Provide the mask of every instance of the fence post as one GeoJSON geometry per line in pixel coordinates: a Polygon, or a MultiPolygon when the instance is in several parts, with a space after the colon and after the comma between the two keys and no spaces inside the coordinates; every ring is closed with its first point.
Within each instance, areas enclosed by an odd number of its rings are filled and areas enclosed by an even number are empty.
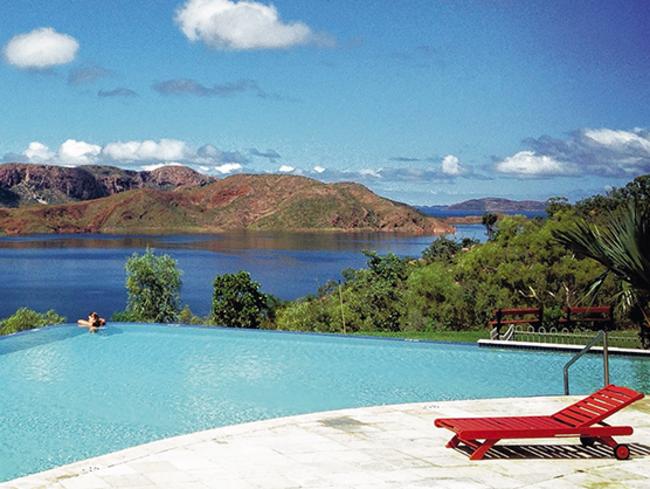
{"type": "Polygon", "coordinates": [[[605,328],[603,331],[603,354],[604,376],[604,387],[610,384],[609,375],[609,369],[608,346],[608,332],[605,328]]]}
{"type": "Polygon", "coordinates": [[[344,314],[343,302],[341,286],[340,282],[339,280],[338,287],[340,303],[341,316],[343,329],[343,333],[346,334],[346,326],[344,314]]]}
{"type": "Polygon", "coordinates": [[[502,315],[503,315],[501,308],[496,309],[496,339],[499,340],[500,338],[500,331],[502,319],[502,315]]]}

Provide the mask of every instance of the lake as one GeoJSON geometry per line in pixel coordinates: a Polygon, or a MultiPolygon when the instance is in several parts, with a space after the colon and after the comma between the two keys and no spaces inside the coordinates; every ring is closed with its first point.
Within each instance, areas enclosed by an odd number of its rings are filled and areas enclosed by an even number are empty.
{"type": "MultiPolygon", "coordinates": [[[[223,234],[195,235],[39,235],[0,237],[0,318],[10,315],[18,308],[24,306],[43,311],[52,308],[72,321],[96,310],[106,316],[125,307],[126,299],[124,263],[133,252],[142,253],[148,246],[159,252],[167,253],[176,259],[183,273],[182,302],[189,305],[195,314],[207,315],[210,307],[213,280],[216,275],[246,270],[261,284],[264,291],[285,299],[293,299],[315,293],[326,281],[340,279],[342,270],[349,268],[360,268],[365,265],[364,248],[383,253],[393,252],[401,256],[419,256],[435,237],[429,236],[406,236],[381,233],[295,233],[232,232],[223,234]]],[[[458,226],[457,237],[485,238],[482,225],[458,226]]]]}

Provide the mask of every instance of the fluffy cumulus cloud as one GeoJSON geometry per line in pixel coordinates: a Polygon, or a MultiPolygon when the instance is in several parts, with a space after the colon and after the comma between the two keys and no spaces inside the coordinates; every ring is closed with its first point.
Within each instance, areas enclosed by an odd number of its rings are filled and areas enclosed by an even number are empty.
{"type": "Polygon", "coordinates": [[[532,151],[521,151],[497,163],[496,168],[500,173],[513,174],[523,176],[547,176],[568,174],[573,172],[567,163],[559,161],[550,156],[537,154],[532,151]]]}
{"type": "Polygon", "coordinates": [[[446,155],[443,159],[441,163],[441,169],[444,174],[452,176],[456,176],[462,174],[462,169],[461,164],[459,158],[453,155],[446,155]]]}
{"type": "Polygon", "coordinates": [[[7,62],[16,67],[22,69],[42,70],[51,68],[55,66],[69,63],[74,60],[80,45],[75,38],[69,35],[57,32],[50,27],[36,29],[27,33],[17,35],[10,39],[4,48],[4,55],[7,62]]]}
{"type": "Polygon", "coordinates": [[[68,139],[59,147],[57,159],[64,163],[75,165],[91,164],[95,162],[97,157],[101,152],[102,148],[98,145],[72,139],[68,139]]]}
{"type": "Polygon", "coordinates": [[[584,129],[573,132],[563,139],[549,137],[531,138],[523,141],[529,148],[496,163],[496,170],[502,173],[518,176],[533,177],[593,175],[611,177],[630,177],[650,172],[650,131],[638,128],[631,130],[617,130],[606,128],[598,129],[584,129]]]}
{"type": "Polygon", "coordinates": [[[222,175],[241,171],[249,161],[243,153],[236,151],[223,151],[210,144],[203,145],[196,149],[184,141],[175,139],[116,141],[101,145],[73,139],[68,139],[59,146],[57,150],[52,150],[46,145],[38,141],[32,141],[21,154],[10,153],[4,156],[3,161],[21,161],[71,166],[90,164],[107,164],[139,170],[150,170],[171,165],[186,165],[204,173],[222,175]]]}
{"type": "Polygon", "coordinates": [[[291,173],[295,171],[297,169],[296,168],[289,165],[282,164],[278,169],[278,172],[283,173],[291,173]]]}
{"type": "Polygon", "coordinates": [[[148,140],[140,141],[116,142],[110,143],[103,148],[102,152],[109,160],[118,161],[149,161],[153,160],[170,161],[186,159],[191,154],[186,142],[173,139],[162,139],[159,141],[148,140]]]}
{"type": "Polygon", "coordinates": [[[54,154],[45,144],[35,141],[29,144],[27,149],[22,153],[29,161],[34,162],[47,162],[53,158],[54,154]]]}
{"type": "Polygon", "coordinates": [[[319,39],[308,26],[301,22],[286,22],[282,20],[275,6],[252,1],[210,0],[189,0],[177,10],[175,20],[183,33],[190,41],[200,41],[214,48],[234,50],[265,49],[281,49],[312,42],[319,39]]]}
{"type": "Polygon", "coordinates": [[[218,173],[224,175],[241,171],[244,167],[238,163],[225,163],[211,168],[218,173]]]}

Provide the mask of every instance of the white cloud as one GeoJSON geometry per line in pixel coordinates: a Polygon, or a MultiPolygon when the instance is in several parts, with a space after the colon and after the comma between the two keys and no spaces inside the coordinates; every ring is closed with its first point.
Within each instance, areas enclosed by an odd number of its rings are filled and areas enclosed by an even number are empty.
{"type": "Polygon", "coordinates": [[[209,0],[189,0],[177,10],[175,20],[187,38],[192,41],[201,41],[212,47],[223,49],[241,50],[254,49],[271,49],[286,48],[314,41],[316,37],[308,26],[301,22],[283,23],[275,6],[251,1],[209,0]]]}
{"type": "Polygon", "coordinates": [[[31,162],[45,162],[53,158],[54,154],[47,146],[37,141],[33,141],[23,153],[27,159],[31,162]]]}
{"type": "Polygon", "coordinates": [[[175,162],[164,162],[166,163],[162,163],[147,165],[142,166],[142,169],[146,171],[154,171],[154,170],[168,166],[185,166],[181,163],[175,162]]]}
{"type": "Polygon", "coordinates": [[[239,171],[243,168],[241,164],[237,163],[226,163],[221,165],[213,167],[213,169],[217,172],[221,174],[229,174],[234,172],[239,171]]]}
{"type": "Polygon", "coordinates": [[[532,151],[521,151],[512,156],[506,158],[495,165],[498,172],[523,176],[548,176],[572,174],[575,171],[570,164],[559,161],[547,155],[539,155],[532,151]]]}
{"type": "Polygon", "coordinates": [[[359,175],[363,177],[382,178],[382,169],[374,169],[367,168],[359,170],[359,175]]]}
{"type": "Polygon", "coordinates": [[[101,153],[102,148],[98,145],[88,143],[83,141],[79,141],[72,139],[68,139],[59,147],[57,157],[60,162],[75,165],[79,165],[95,163],[98,155],[101,153]]]}
{"type": "Polygon", "coordinates": [[[650,138],[644,134],[621,130],[604,129],[588,129],[584,130],[584,136],[597,144],[614,149],[624,150],[630,147],[636,147],[650,153],[650,138]]]}
{"type": "Polygon", "coordinates": [[[158,142],[151,140],[138,141],[118,142],[109,143],[103,148],[102,153],[110,159],[118,161],[164,160],[165,161],[182,160],[188,156],[189,151],[185,142],[179,140],[169,139],[162,139],[158,142]]]}
{"type": "Polygon", "coordinates": [[[556,162],[561,162],[564,171],[555,172],[556,174],[593,175],[616,177],[630,177],[650,172],[650,131],[640,128],[635,128],[631,130],[620,130],[605,128],[588,128],[574,131],[562,140],[548,136],[527,139],[524,142],[535,155],[547,157],[556,162]]]}
{"type": "Polygon", "coordinates": [[[294,167],[287,165],[282,165],[278,168],[278,172],[283,173],[290,173],[295,171],[296,170],[295,167],[294,167]]]}
{"type": "Polygon", "coordinates": [[[154,169],[159,166],[174,165],[189,165],[207,173],[214,171],[226,173],[242,169],[249,161],[240,151],[223,151],[209,144],[196,148],[181,140],[173,139],[121,141],[108,142],[104,146],[68,138],[55,153],[41,142],[34,141],[19,155],[11,152],[4,156],[12,161],[24,156],[24,161],[63,165],[103,164],[125,166],[138,170],[145,167],[139,165],[148,165],[147,168],[154,169]]]}
{"type": "Polygon", "coordinates": [[[318,165],[317,165],[313,167],[313,171],[318,174],[320,174],[326,171],[326,168],[322,166],[318,165]]]}
{"type": "Polygon", "coordinates": [[[4,47],[4,55],[7,62],[21,69],[47,69],[57,65],[67,64],[73,61],[79,48],[79,44],[75,38],[69,35],[56,32],[52,27],[38,28],[28,33],[16,35],[4,47]]]}
{"type": "Polygon", "coordinates": [[[461,168],[460,160],[455,156],[450,154],[445,156],[442,161],[441,165],[442,173],[453,176],[460,175],[462,171],[462,166],[461,168]]]}

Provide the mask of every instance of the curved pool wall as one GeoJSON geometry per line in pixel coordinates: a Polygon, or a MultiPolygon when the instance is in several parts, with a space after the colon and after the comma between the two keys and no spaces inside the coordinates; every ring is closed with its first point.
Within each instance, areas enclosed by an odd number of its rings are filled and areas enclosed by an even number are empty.
{"type": "MultiPolygon", "coordinates": [[[[127,324],[111,326],[94,336],[73,325],[51,327],[0,339],[0,481],[169,436],[250,421],[311,412],[372,405],[441,400],[550,395],[562,394],[562,368],[570,355],[561,353],[481,349],[474,345],[404,341],[215,328],[127,324]]],[[[650,393],[650,360],[630,357],[611,357],[611,380],[650,393]]],[[[585,393],[600,387],[602,380],[601,358],[595,355],[582,358],[572,369],[572,393],[585,393]]]]}

